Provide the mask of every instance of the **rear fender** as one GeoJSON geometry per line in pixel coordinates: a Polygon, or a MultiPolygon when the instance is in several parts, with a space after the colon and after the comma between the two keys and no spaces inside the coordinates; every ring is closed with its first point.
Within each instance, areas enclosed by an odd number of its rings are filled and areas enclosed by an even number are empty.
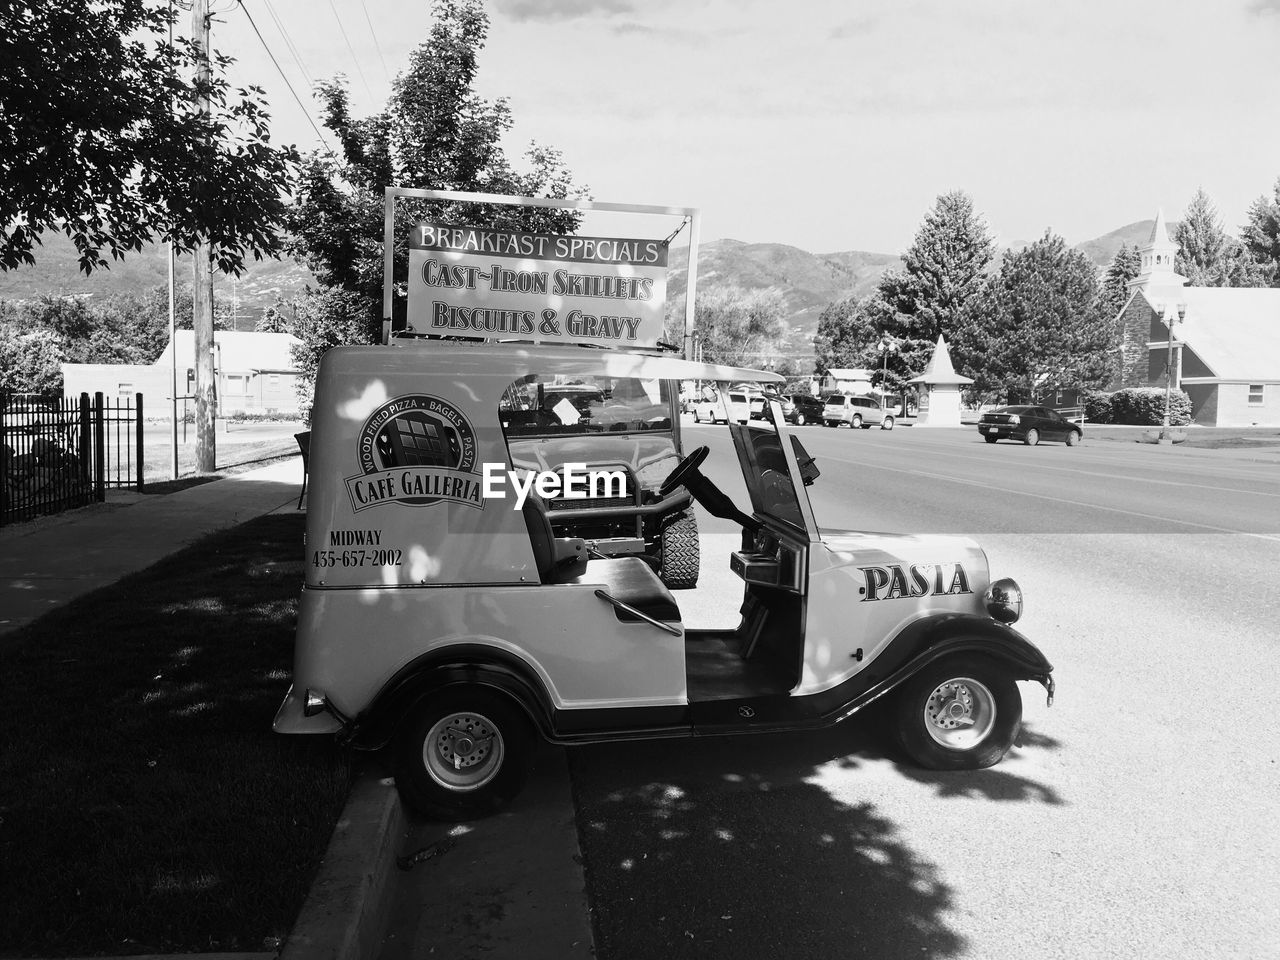
{"type": "Polygon", "coordinates": [[[489,687],[505,695],[519,706],[545,738],[551,735],[551,702],[540,680],[528,665],[506,651],[482,644],[458,644],[445,650],[427,654],[406,665],[386,684],[366,709],[354,719],[344,738],[359,749],[380,749],[392,739],[402,719],[423,700],[447,687],[463,685],[489,687]]]}

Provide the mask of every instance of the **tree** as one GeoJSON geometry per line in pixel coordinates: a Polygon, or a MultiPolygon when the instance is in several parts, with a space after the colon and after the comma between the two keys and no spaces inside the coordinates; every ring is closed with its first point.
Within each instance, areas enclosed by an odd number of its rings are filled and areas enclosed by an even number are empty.
{"type": "Polygon", "coordinates": [[[831,368],[868,367],[868,360],[881,334],[881,313],[872,297],[859,298],[849,297],[826,306],[820,313],[814,343],[816,358],[816,374],[825,377],[831,368]]]}
{"type": "Polygon", "coordinates": [[[1269,200],[1265,195],[1258,197],[1251,205],[1247,213],[1248,222],[1242,227],[1243,246],[1253,261],[1262,266],[1263,276],[1274,286],[1280,286],[1280,178],[1277,178],[1273,191],[1273,199],[1269,200]]]}
{"type": "MultiPolygon", "coordinates": [[[[319,85],[324,125],[336,135],[341,154],[316,151],[305,159],[296,198],[288,217],[289,249],[313,270],[323,290],[340,290],[359,295],[366,321],[358,330],[349,326],[349,300],[317,300],[311,307],[342,303],[343,315],[332,318],[332,326],[357,339],[346,342],[377,342],[382,318],[384,187],[393,186],[562,198],[585,197],[585,189],[575,185],[557,150],[533,143],[526,154],[528,169],[518,172],[508,161],[500,142],[513,123],[506,99],[488,102],[474,93],[478,54],[487,37],[488,19],[479,0],[436,0],[430,37],[411,54],[407,69],[397,77],[384,111],[364,119],[352,119],[345,83],[337,79],[319,85]]],[[[408,235],[411,225],[424,219],[546,233],[564,233],[575,229],[581,218],[576,212],[541,208],[417,201],[406,201],[397,210],[394,244],[395,314],[403,317],[408,235]]]]}
{"type": "Polygon", "coordinates": [[[1107,352],[1112,340],[1112,318],[1100,309],[1095,265],[1083,254],[1069,248],[1063,239],[1047,231],[1044,237],[1022,250],[1006,252],[998,275],[991,281],[989,300],[975,308],[977,315],[971,329],[981,331],[970,348],[984,359],[976,368],[975,388],[981,391],[1016,388],[1031,397],[1047,386],[1069,385],[1092,386],[1101,384],[1107,377],[1107,352]]]}
{"type": "Polygon", "coordinates": [[[1215,207],[1203,189],[1198,189],[1189,204],[1182,219],[1175,228],[1173,239],[1180,247],[1174,263],[1177,272],[1187,277],[1191,286],[1225,286],[1225,258],[1228,240],[1215,207]]]}
{"type": "Polygon", "coordinates": [[[60,392],[62,387],[61,363],[64,359],[58,337],[48,329],[29,329],[8,319],[0,319],[0,392],[49,394],[60,392]]]}
{"type": "Polygon", "coordinates": [[[361,342],[367,332],[368,304],[361,293],[328,286],[319,290],[310,290],[294,302],[293,309],[295,316],[293,334],[303,342],[291,347],[291,358],[299,372],[295,385],[300,407],[308,418],[314,395],[316,373],[321,357],[332,347],[361,342]]]}
{"type": "Polygon", "coordinates": [[[1099,292],[1099,310],[1105,315],[1115,318],[1128,301],[1130,294],[1129,284],[1139,275],[1141,268],[1141,253],[1136,244],[1131,246],[1122,244],[1113,257],[1106,271],[1099,292]]]}
{"type": "Polygon", "coordinates": [[[904,270],[887,272],[879,282],[877,296],[881,303],[873,308],[884,317],[883,330],[898,339],[900,347],[899,360],[904,370],[920,372],[926,365],[940,335],[955,340],[958,325],[969,316],[969,302],[981,292],[996,249],[983,219],[975,212],[972,200],[961,190],[940,196],[917,232],[913,244],[904,255],[904,270]]]}
{"type": "MultiPolygon", "coordinates": [[[[88,273],[156,239],[172,240],[179,251],[188,251],[203,238],[221,270],[239,273],[249,252],[257,259],[279,251],[284,190],[290,182],[297,156],[292,148],[274,149],[260,88],[250,87],[233,95],[221,72],[201,88],[211,106],[207,112],[196,109],[195,48],[186,40],[171,45],[166,38],[173,12],[160,0],[103,0],[90,4],[69,4],[59,0],[33,0],[0,7],[0,164],[0,271],[35,261],[34,250],[45,230],[62,230],[76,243],[81,270],[88,273]]],[[[231,61],[218,56],[219,69],[231,61]]]]}
{"type": "Polygon", "coordinates": [[[759,367],[761,358],[777,353],[778,343],[785,334],[784,314],[786,309],[781,293],[775,288],[749,291],[725,287],[708,287],[698,291],[695,302],[694,334],[701,351],[701,359],[707,362],[759,367]]]}

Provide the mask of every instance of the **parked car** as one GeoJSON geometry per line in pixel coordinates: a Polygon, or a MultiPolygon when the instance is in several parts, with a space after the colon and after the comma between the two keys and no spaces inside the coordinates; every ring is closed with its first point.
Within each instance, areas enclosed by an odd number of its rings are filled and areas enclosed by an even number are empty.
{"type": "Polygon", "coordinates": [[[821,416],[825,426],[836,427],[843,423],[855,428],[869,429],[878,424],[883,430],[892,430],[895,422],[894,416],[881,408],[876,400],[869,397],[840,394],[830,394],[825,399],[821,416]]]}
{"type": "Polygon", "coordinates": [[[1083,436],[1083,427],[1066,419],[1055,410],[1041,406],[1020,405],[1000,407],[983,414],[977,427],[987,443],[994,443],[1001,439],[1019,440],[1028,445],[1034,446],[1041,440],[1064,441],[1069,447],[1078,444],[1083,436]]]}
{"type": "Polygon", "coordinates": [[[733,389],[721,393],[713,388],[708,388],[704,393],[703,398],[693,405],[694,422],[745,422],[752,419],[762,419],[764,414],[765,402],[763,395],[752,391],[733,389]]]}
{"type": "Polygon", "coordinates": [[[820,422],[822,418],[823,402],[820,398],[807,394],[796,393],[780,397],[783,414],[787,422],[797,425],[820,422]]]}

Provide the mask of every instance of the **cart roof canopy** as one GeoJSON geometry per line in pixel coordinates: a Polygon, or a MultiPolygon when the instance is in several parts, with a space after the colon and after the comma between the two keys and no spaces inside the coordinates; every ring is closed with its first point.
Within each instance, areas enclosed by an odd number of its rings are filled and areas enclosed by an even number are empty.
{"type": "MultiPolygon", "coordinates": [[[[608,349],[544,346],[521,343],[481,343],[405,338],[394,339],[389,350],[378,351],[377,363],[385,367],[387,363],[426,373],[436,371],[457,374],[493,375],[504,368],[515,376],[530,369],[566,374],[601,375],[608,377],[671,380],[747,381],[780,384],[785,378],[768,371],[684,360],[670,355],[632,353],[608,349]]],[[[337,348],[368,352],[369,347],[337,348]]]]}

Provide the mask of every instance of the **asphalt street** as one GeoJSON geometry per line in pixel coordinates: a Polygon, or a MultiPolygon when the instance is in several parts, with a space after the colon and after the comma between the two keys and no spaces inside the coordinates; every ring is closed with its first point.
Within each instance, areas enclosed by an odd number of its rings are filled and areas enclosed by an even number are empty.
{"type": "MultiPolygon", "coordinates": [[[[1019,627],[1055,662],[1059,698],[1050,709],[1038,684],[1023,684],[1025,732],[1006,760],[991,770],[940,775],[908,767],[886,746],[875,713],[821,734],[602,745],[568,751],[600,958],[909,957],[1019,958],[1259,958],[1280,956],[1280,832],[1274,828],[1280,769],[1270,685],[1280,647],[1280,457],[1087,440],[1082,446],[985,444],[975,431],[804,429],[799,435],[824,472],[810,492],[818,522],[827,528],[968,534],[987,551],[993,575],[1017,578],[1028,603],[1019,627]]],[[[684,445],[710,444],[707,473],[745,503],[725,429],[689,426],[684,445]]],[[[706,587],[680,601],[698,619],[698,603],[729,610],[733,585],[720,568],[728,559],[705,555],[706,587]]],[[[730,532],[722,522],[703,517],[704,534],[730,532]]]]}

